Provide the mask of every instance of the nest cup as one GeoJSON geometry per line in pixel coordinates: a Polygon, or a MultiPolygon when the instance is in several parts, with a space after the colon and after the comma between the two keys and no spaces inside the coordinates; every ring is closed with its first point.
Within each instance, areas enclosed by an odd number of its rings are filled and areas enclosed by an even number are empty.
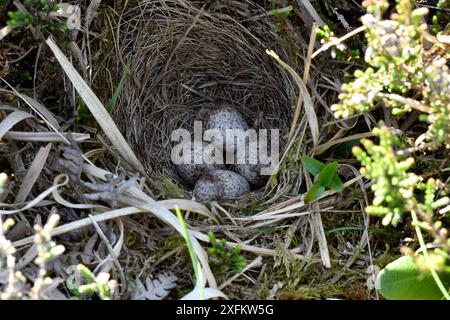
{"type": "Polygon", "coordinates": [[[234,106],[244,117],[250,127],[258,129],[279,129],[282,138],[291,126],[292,107],[296,96],[295,85],[289,75],[266,53],[266,49],[272,49],[285,61],[289,61],[288,56],[282,46],[277,43],[277,35],[271,18],[251,18],[265,11],[255,3],[247,2],[248,6],[234,12],[219,1],[211,1],[210,5],[202,1],[149,1],[140,1],[131,8],[126,8],[121,18],[117,39],[121,64],[118,74],[126,72],[125,85],[113,114],[116,121],[127,140],[151,175],[168,178],[186,191],[190,189],[178,176],[171,160],[172,140],[171,133],[178,128],[191,129],[198,110],[214,102],[225,102],[234,106]]]}

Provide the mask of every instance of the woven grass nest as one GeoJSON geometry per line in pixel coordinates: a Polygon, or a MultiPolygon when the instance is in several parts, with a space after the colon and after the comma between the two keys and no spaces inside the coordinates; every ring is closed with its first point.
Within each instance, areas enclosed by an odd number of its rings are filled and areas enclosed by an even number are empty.
{"type": "MultiPolygon", "coordinates": [[[[191,190],[178,177],[170,157],[172,145],[170,138],[172,131],[178,128],[191,128],[198,109],[213,102],[224,102],[234,105],[242,114],[251,128],[278,128],[282,138],[291,126],[292,108],[296,95],[296,87],[288,73],[272,58],[266,54],[266,49],[272,49],[285,61],[289,61],[288,55],[278,41],[273,23],[266,23],[268,19],[253,19],[245,14],[246,8],[238,8],[233,12],[219,2],[189,1],[146,0],[131,8],[126,8],[120,18],[117,36],[119,53],[126,74],[124,87],[114,111],[115,121],[151,176],[169,179],[182,189],[188,197],[191,190]]],[[[253,12],[259,5],[247,1],[253,12]]]]}

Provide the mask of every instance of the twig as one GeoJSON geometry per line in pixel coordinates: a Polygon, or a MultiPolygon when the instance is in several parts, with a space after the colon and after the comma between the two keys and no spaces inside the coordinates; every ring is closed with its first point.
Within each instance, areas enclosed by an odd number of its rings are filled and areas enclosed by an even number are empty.
{"type": "Polygon", "coordinates": [[[410,106],[416,110],[421,112],[430,114],[433,110],[429,107],[425,105],[414,99],[408,98],[406,98],[400,95],[396,94],[386,94],[381,93],[377,94],[377,97],[382,98],[383,98],[397,102],[405,105],[409,105],[410,106]]]}
{"type": "Polygon", "coordinates": [[[217,288],[220,290],[221,290],[230,284],[241,275],[248,270],[252,268],[260,265],[262,261],[262,257],[260,256],[258,256],[255,260],[248,265],[242,270],[223,283],[217,288]]]}
{"type": "MultiPolygon", "coordinates": [[[[122,295],[126,290],[127,284],[123,270],[118,260],[118,258],[110,242],[100,227],[91,214],[89,216],[90,220],[91,218],[92,223],[98,234],[103,241],[106,246],[113,261],[119,273],[122,282],[121,291],[122,295]]],[[[102,271],[103,272],[107,272],[105,267],[102,271]]],[[[123,233],[123,224],[121,230],[123,233]]]]}
{"type": "Polygon", "coordinates": [[[344,41],[365,30],[367,26],[363,25],[352,31],[347,34],[346,35],[331,42],[329,42],[324,45],[319,49],[312,55],[312,59],[313,59],[318,55],[323,52],[326,51],[332,47],[339,44],[344,41]]]}
{"type": "Polygon", "coordinates": [[[252,17],[246,19],[241,22],[253,21],[256,21],[262,18],[269,16],[280,14],[287,12],[291,12],[293,9],[293,7],[292,6],[288,6],[283,8],[278,9],[274,9],[252,17]]]}

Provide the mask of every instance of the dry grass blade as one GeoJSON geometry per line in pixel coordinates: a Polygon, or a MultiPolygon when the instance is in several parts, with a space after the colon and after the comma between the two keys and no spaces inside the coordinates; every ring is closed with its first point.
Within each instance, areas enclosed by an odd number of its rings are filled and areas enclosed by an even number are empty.
{"type": "Polygon", "coordinates": [[[375,135],[371,132],[366,132],[368,133],[361,133],[352,135],[342,138],[330,141],[327,142],[318,146],[314,153],[317,156],[322,154],[326,151],[331,147],[337,144],[344,143],[344,142],[366,138],[374,136],[375,135]]]}
{"type": "Polygon", "coordinates": [[[88,30],[89,30],[90,25],[95,18],[97,14],[97,11],[101,3],[101,0],[92,0],[89,5],[86,11],[85,25],[85,29],[88,30]]]}
{"type": "Polygon", "coordinates": [[[25,102],[33,111],[37,113],[37,114],[47,125],[59,135],[60,135],[63,140],[68,144],[70,144],[69,142],[59,131],[40,111],[38,107],[38,109],[30,103],[29,98],[28,96],[28,99],[23,95],[16,90],[12,85],[7,82],[4,78],[0,76],[0,80],[2,80],[12,91],[5,90],[0,88],[0,92],[9,92],[13,93],[25,102]]]}
{"type": "Polygon", "coordinates": [[[0,30],[0,41],[10,33],[13,29],[13,27],[8,25],[9,26],[6,26],[1,29],[0,30]]]}
{"type": "Polygon", "coordinates": [[[48,157],[52,144],[47,144],[47,146],[40,148],[36,155],[25,176],[15,199],[15,203],[20,203],[25,201],[29,194],[36,181],[39,177],[48,157]]]}
{"type": "MultiPolygon", "coordinates": [[[[311,207],[313,212],[311,215],[310,220],[315,230],[315,234],[318,242],[320,255],[321,255],[322,262],[326,268],[331,268],[331,262],[326,238],[320,213],[320,207],[317,201],[313,203],[312,202],[311,207]]],[[[308,171],[305,168],[303,169],[308,190],[310,190],[312,184],[311,178],[308,171]]]]}
{"type": "MultiPolygon", "coordinates": [[[[155,203],[154,201],[145,203],[141,201],[135,201],[134,205],[137,206],[113,210],[83,219],[54,228],[51,232],[51,237],[62,234],[88,226],[92,224],[92,218],[97,222],[106,221],[133,214],[140,213],[150,212],[160,219],[173,227],[181,234],[184,234],[178,220],[175,215],[165,208],[155,203]]],[[[193,245],[196,255],[197,255],[211,287],[217,287],[217,285],[208,263],[207,254],[195,238],[191,236],[193,245]]],[[[34,237],[32,236],[17,241],[12,244],[15,246],[22,246],[33,242],[34,237]]],[[[55,184],[52,190],[53,191],[58,187],[62,184],[55,184]]],[[[188,231],[194,235],[192,231],[188,231]]],[[[204,237],[209,238],[205,234],[204,237]]],[[[4,212],[0,211],[0,214],[4,212]]]]}
{"type": "MultiPolygon", "coordinates": [[[[183,235],[183,231],[180,223],[176,216],[173,213],[163,206],[159,204],[141,190],[134,186],[126,191],[137,200],[130,198],[126,199],[130,205],[134,206],[131,211],[120,212],[117,216],[117,210],[108,212],[107,213],[95,216],[95,221],[99,222],[98,218],[101,216],[104,220],[108,220],[122,216],[142,212],[151,212],[158,218],[173,227],[178,232],[183,235]]],[[[196,239],[192,237],[192,243],[197,256],[207,277],[209,283],[211,287],[217,287],[215,279],[209,266],[207,255],[205,251],[196,239]]],[[[83,164],[83,171],[87,174],[93,175],[100,179],[105,180],[105,174],[111,173],[91,165],[83,164]]],[[[77,224],[71,225],[76,229],[93,223],[90,219],[84,219],[84,225],[77,224]]],[[[203,239],[209,240],[208,235],[204,235],[203,239]]],[[[54,188],[54,197],[58,192],[54,188]]],[[[55,183],[60,179],[57,176],[55,183]]],[[[194,233],[191,229],[189,233],[194,233]]],[[[78,223],[83,220],[80,220],[75,223],[78,223]]],[[[79,205],[83,207],[87,205],[79,205]]],[[[126,201],[122,199],[121,201],[126,201]]],[[[68,232],[67,230],[63,232],[68,232]]]]}
{"type": "Polygon", "coordinates": [[[221,290],[230,284],[236,279],[243,274],[248,270],[254,267],[260,266],[262,262],[262,257],[260,256],[259,255],[256,259],[249,264],[242,270],[234,275],[229,279],[225,282],[221,284],[218,288],[220,290],[221,290]]]}
{"type": "Polygon", "coordinates": [[[305,8],[306,10],[309,14],[319,26],[323,26],[326,24],[325,23],[322,19],[317,12],[314,7],[309,0],[295,0],[300,8],[305,8]]]}
{"type": "MultiPolygon", "coordinates": [[[[105,221],[111,220],[133,214],[143,212],[143,210],[133,207],[124,208],[108,211],[100,214],[96,214],[93,218],[97,223],[105,221]]],[[[50,234],[53,237],[60,235],[92,225],[92,218],[85,218],[73,222],[58,226],[51,231],[50,234]]],[[[13,242],[14,247],[21,247],[31,243],[34,241],[34,236],[30,236],[13,242]]]]}
{"type": "MultiPolygon", "coordinates": [[[[97,223],[105,221],[112,220],[117,218],[139,213],[150,212],[155,213],[155,208],[152,204],[147,204],[147,209],[143,208],[129,207],[113,210],[97,214],[93,218],[97,223]],[[147,210],[151,207],[151,211],[147,210]]],[[[85,218],[56,227],[50,233],[52,237],[63,234],[86,227],[92,224],[92,220],[89,218],[85,218]]],[[[257,255],[275,257],[277,254],[275,250],[248,245],[240,243],[235,243],[227,241],[226,245],[232,248],[239,247],[244,251],[253,253],[257,255]]],[[[209,243],[209,237],[206,235],[198,231],[194,231],[190,230],[190,233],[196,238],[192,238],[194,247],[200,246],[196,239],[209,243]]],[[[174,215],[169,212],[169,216],[163,209],[163,213],[154,214],[172,226],[175,224],[174,215]]],[[[32,243],[34,239],[34,235],[20,240],[13,242],[14,247],[20,247],[32,243]]],[[[291,250],[293,258],[302,260],[306,260],[303,256],[296,253],[296,250],[291,250]]],[[[199,259],[203,264],[206,259],[199,259]]]]}
{"type": "Polygon", "coordinates": [[[312,223],[316,230],[316,234],[319,247],[319,251],[321,256],[322,262],[326,268],[331,268],[331,262],[329,252],[328,245],[321,217],[320,208],[317,202],[312,204],[312,206],[315,212],[311,214],[312,223]]]}
{"type": "Polygon", "coordinates": [[[298,210],[305,207],[306,206],[303,200],[300,201],[294,204],[284,207],[285,208],[276,209],[272,211],[268,211],[257,214],[250,217],[238,218],[235,219],[246,221],[255,221],[269,219],[279,214],[291,211],[298,210]]]}
{"type": "MultiPolygon", "coordinates": [[[[316,37],[316,32],[317,24],[313,23],[307,55],[305,63],[305,67],[303,77],[303,83],[305,87],[308,82],[309,74],[311,66],[311,58],[314,48],[316,37]]],[[[293,118],[291,128],[289,133],[288,142],[292,139],[295,132],[297,123],[300,116],[301,105],[303,101],[302,96],[300,96],[297,101],[296,107],[293,118]]]]}
{"type": "Polygon", "coordinates": [[[36,244],[33,244],[26,252],[18,261],[16,264],[16,270],[20,270],[22,269],[34,260],[34,259],[38,254],[38,249],[36,244]]]}
{"type": "MultiPolygon", "coordinates": [[[[8,131],[3,137],[4,140],[18,141],[39,142],[64,142],[65,140],[58,133],[50,132],[51,131],[45,132],[28,132],[8,131]]],[[[86,133],[72,133],[73,138],[77,142],[81,142],[86,140],[90,138],[90,135],[86,133]]],[[[62,133],[63,136],[66,136],[66,133],[62,133]]]]}
{"type": "Polygon", "coordinates": [[[53,127],[57,130],[59,131],[60,127],[58,122],[50,111],[47,110],[42,104],[28,96],[21,93],[22,99],[24,99],[27,104],[31,105],[34,109],[38,111],[38,113],[42,115],[51,125],[53,127]]]}
{"type": "Polygon", "coordinates": [[[5,134],[13,127],[18,123],[26,119],[34,117],[32,115],[26,112],[20,111],[15,111],[13,112],[7,116],[5,118],[0,124],[0,139],[2,139],[5,134]]]}
{"type": "MultiPolygon", "coordinates": [[[[177,205],[181,211],[188,211],[200,214],[212,219],[212,220],[216,221],[215,217],[211,213],[208,208],[203,205],[191,200],[181,199],[176,199],[162,200],[157,202],[149,196],[136,186],[132,186],[127,192],[130,196],[147,201],[157,203],[162,206],[171,211],[177,205]]],[[[105,175],[109,173],[108,171],[102,169],[92,165],[87,164],[83,164],[83,172],[87,174],[103,180],[105,179],[105,175]]]]}
{"type": "MultiPolygon", "coordinates": [[[[59,184],[55,184],[51,187],[40,194],[35,198],[31,201],[27,203],[24,207],[18,209],[10,210],[0,210],[0,215],[8,215],[18,213],[29,209],[40,204],[41,201],[43,200],[55,190],[62,186],[66,185],[69,181],[70,180],[66,177],[65,181],[59,184]]],[[[11,205],[3,203],[0,203],[0,207],[11,207],[11,205]]]]}
{"type": "MultiPolygon", "coordinates": [[[[301,93],[301,97],[303,98],[305,110],[314,144],[317,145],[319,138],[319,128],[317,116],[315,112],[313,103],[306,87],[302,80],[295,70],[290,67],[290,66],[280,59],[278,55],[272,50],[267,50],[266,53],[270,56],[274,58],[279,64],[289,72],[294,79],[299,88],[301,93]]],[[[293,123],[293,126],[296,126],[296,123],[293,123]]]]}
{"type": "Polygon", "coordinates": [[[139,171],[143,174],[146,175],[144,168],[124,138],[101,102],[86,83],[73,66],[67,59],[53,40],[49,38],[45,41],[52,51],[79,94],[102,129],[123,158],[125,159],[139,171]]]}
{"type": "MultiPolygon", "coordinates": [[[[216,289],[212,288],[204,288],[203,291],[204,295],[203,298],[205,299],[222,298],[227,299],[226,295],[220,291],[216,289]]],[[[199,289],[196,287],[194,290],[182,298],[180,299],[183,300],[199,300],[201,299],[201,295],[199,289]]]]}
{"type": "Polygon", "coordinates": [[[191,200],[181,199],[171,199],[169,200],[164,200],[156,202],[160,205],[161,205],[170,210],[174,210],[176,206],[177,207],[181,209],[179,210],[194,212],[202,215],[207,217],[211,219],[215,222],[218,223],[217,219],[211,214],[210,210],[205,206],[197,202],[191,200]]]}
{"type": "Polygon", "coordinates": [[[123,245],[124,235],[124,229],[122,221],[119,219],[119,223],[120,235],[114,247],[112,245],[96,221],[92,219],[92,215],[89,215],[89,218],[91,218],[93,226],[94,226],[98,234],[106,246],[109,252],[109,254],[104,261],[105,261],[105,265],[103,262],[98,265],[97,269],[102,265],[101,273],[109,273],[112,267],[111,259],[116,267],[121,279],[121,295],[125,292],[127,288],[127,284],[123,270],[118,260],[119,255],[123,245]]]}

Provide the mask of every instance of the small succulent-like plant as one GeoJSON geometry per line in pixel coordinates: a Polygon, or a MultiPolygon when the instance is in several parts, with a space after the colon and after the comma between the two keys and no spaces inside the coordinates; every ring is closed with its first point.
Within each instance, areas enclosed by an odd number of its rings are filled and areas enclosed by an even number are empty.
{"type": "Polygon", "coordinates": [[[76,281],[68,281],[68,287],[71,292],[77,297],[83,299],[92,299],[95,293],[101,300],[111,300],[117,287],[117,282],[110,279],[110,275],[108,273],[100,272],[97,276],[85,266],[82,264],[77,265],[75,272],[78,274],[78,277],[69,278],[70,280],[75,279],[79,279],[81,283],[77,283],[76,281]]]}
{"type": "Polygon", "coordinates": [[[365,139],[362,141],[365,151],[356,145],[353,149],[353,153],[363,166],[360,171],[365,176],[373,181],[372,190],[374,194],[372,205],[366,208],[367,212],[374,215],[384,216],[383,223],[385,225],[391,224],[395,226],[399,223],[404,213],[410,210],[410,202],[414,197],[414,189],[419,181],[419,177],[408,171],[414,165],[414,159],[411,157],[406,158],[397,154],[394,148],[401,145],[400,139],[396,135],[392,133],[388,127],[382,126],[373,130],[374,135],[378,137],[380,141],[378,145],[374,144],[371,140],[365,139]]]}
{"type": "Polygon", "coordinates": [[[213,271],[223,275],[227,273],[230,269],[238,272],[242,270],[246,265],[245,258],[239,254],[241,250],[238,246],[230,249],[226,245],[226,241],[223,239],[219,241],[215,238],[214,234],[210,231],[208,234],[209,238],[210,238],[211,246],[208,250],[209,259],[209,263],[213,271]]]}

